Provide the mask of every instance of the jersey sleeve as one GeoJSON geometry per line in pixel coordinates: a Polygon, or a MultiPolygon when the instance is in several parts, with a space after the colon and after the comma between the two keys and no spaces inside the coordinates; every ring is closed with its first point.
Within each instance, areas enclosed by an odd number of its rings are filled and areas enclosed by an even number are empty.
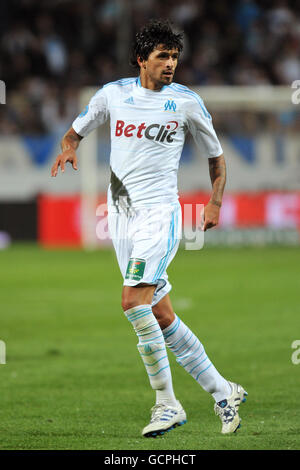
{"type": "Polygon", "coordinates": [[[212,119],[205,107],[203,101],[197,95],[197,99],[193,99],[189,100],[186,113],[187,122],[187,126],[193,137],[196,144],[200,151],[201,156],[208,158],[217,157],[223,154],[223,151],[220,143],[213,126],[212,119]]]}
{"type": "Polygon", "coordinates": [[[77,117],[72,124],[72,126],[76,133],[83,137],[87,136],[92,130],[101,125],[105,123],[109,116],[107,98],[106,94],[102,88],[92,97],[89,103],[83,111],[77,117]]]}

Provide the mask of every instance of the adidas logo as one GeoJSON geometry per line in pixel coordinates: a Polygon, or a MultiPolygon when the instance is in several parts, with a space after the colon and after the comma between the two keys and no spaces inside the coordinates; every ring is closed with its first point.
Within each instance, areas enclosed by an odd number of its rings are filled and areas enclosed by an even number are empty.
{"type": "Polygon", "coordinates": [[[134,101],[132,96],[130,97],[123,102],[129,104],[134,104],[134,101]]]}

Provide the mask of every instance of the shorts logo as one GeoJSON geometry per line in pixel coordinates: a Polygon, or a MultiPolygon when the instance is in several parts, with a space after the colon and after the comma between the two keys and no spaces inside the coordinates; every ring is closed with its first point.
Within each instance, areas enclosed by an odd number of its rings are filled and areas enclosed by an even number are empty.
{"type": "Polygon", "coordinates": [[[129,279],[137,281],[139,281],[143,278],[146,262],[145,260],[136,258],[131,258],[129,261],[125,277],[125,279],[129,279]]]}
{"type": "Polygon", "coordinates": [[[164,106],[164,110],[167,111],[169,110],[170,111],[176,112],[176,105],[174,101],[173,100],[168,100],[165,104],[164,106]]]}

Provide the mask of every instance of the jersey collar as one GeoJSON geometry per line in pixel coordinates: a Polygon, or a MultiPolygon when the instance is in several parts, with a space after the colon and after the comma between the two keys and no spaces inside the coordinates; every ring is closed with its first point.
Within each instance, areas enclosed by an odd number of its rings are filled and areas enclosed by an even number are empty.
{"type": "Polygon", "coordinates": [[[153,95],[154,94],[156,95],[163,92],[164,91],[169,88],[170,85],[165,85],[160,89],[162,90],[157,91],[151,90],[147,88],[142,87],[140,77],[141,76],[137,77],[136,82],[137,89],[145,94],[149,94],[153,95]]]}

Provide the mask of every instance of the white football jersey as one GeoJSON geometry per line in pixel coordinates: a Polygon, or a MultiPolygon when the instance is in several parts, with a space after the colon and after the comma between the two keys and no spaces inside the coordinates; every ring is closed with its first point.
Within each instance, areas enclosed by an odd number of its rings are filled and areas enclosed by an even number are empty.
{"type": "Polygon", "coordinates": [[[121,200],[127,200],[130,206],[137,207],[152,205],[162,203],[173,203],[178,200],[177,179],[178,168],[186,133],[190,131],[193,136],[202,156],[207,158],[220,156],[223,152],[213,126],[211,117],[205,107],[201,98],[187,87],[176,83],[164,87],[159,91],[154,91],[142,87],[139,78],[126,78],[105,85],[94,95],[85,109],[75,120],[72,125],[76,133],[83,137],[110,118],[111,140],[111,153],[110,157],[111,175],[111,181],[108,191],[108,205],[111,211],[114,206],[117,210],[121,200]]]}

